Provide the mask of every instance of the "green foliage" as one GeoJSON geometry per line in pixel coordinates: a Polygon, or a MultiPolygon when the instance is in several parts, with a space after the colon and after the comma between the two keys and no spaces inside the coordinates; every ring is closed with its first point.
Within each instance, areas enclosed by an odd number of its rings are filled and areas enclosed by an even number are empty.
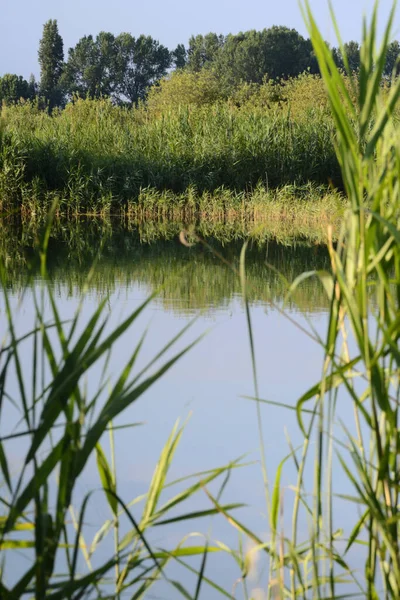
{"type": "Polygon", "coordinates": [[[360,46],[358,42],[354,41],[350,41],[343,45],[343,51],[339,48],[333,48],[333,57],[335,64],[339,69],[344,70],[346,67],[343,57],[343,52],[346,57],[349,69],[351,73],[355,73],[359,71],[360,67],[360,46]]]}
{"type": "Polygon", "coordinates": [[[220,100],[227,100],[226,90],[221,86],[221,82],[213,70],[205,69],[195,72],[182,69],[172,73],[168,78],[162,79],[159,85],[152,88],[149,92],[146,105],[149,112],[153,114],[162,114],[180,107],[211,105],[220,100]]]}
{"type": "MultiPolygon", "coordinates": [[[[270,402],[259,398],[244,261],[242,261],[242,278],[254,372],[254,382],[260,432],[260,448],[264,465],[266,498],[271,531],[270,542],[259,547],[266,547],[271,555],[268,592],[278,597],[303,598],[346,598],[348,591],[342,584],[352,584],[353,595],[374,600],[378,598],[394,599],[400,597],[399,490],[397,473],[399,468],[400,320],[400,214],[398,129],[395,110],[400,101],[400,81],[393,78],[389,92],[380,85],[385,72],[394,8],[384,32],[382,46],[376,50],[377,11],[375,7],[369,27],[365,25],[361,47],[359,72],[353,76],[345,46],[340,42],[343,63],[350,77],[346,81],[318,29],[307,0],[304,4],[304,13],[326,88],[337,134],[336,146],[349,205],[337,243],[329,242],[331,269],[304,273],[289,286],[288,297],[309,277],[316,277],[324,288],[330,307],[325,337],[321,339],[313,328],[308,332],[323,350],[321,379],[298,400],[295,408],[304,440],[301,450],[294,449],[289,439],[289,454],[277,467],[274,489],[270,488],[265,465],[261,406],[270,402]],[[293,488],[294,495],[291,536],[279,532],[277,516],[283,491],[280,482],[282,467],[292,457],[299,477],[293,488]],[[338,500],[358,508],[352,527],[345,531],[335,529],[342,524],[342,513],[336,508],[338,500]],[[337,473],[341,466],[354,492],[346,495],[340,493],[337,473]],[[305,472],[314,464],[314,483],[311,495],[305,487],[305,472]],[[341,408],[345,402],[353,408],[354,424],[347,416],[343,422],[341,408]],[[306,518],[309,524],[308,540],[302,544],[303,524],[306,518]],[[364,564],[359,574],[352,566],[353,555],[364,564]]],[[[255,536],[235,521],[234,527],[255,541],[255,536]]]]}
{"type": "Polygon", "coordinates": [[[77,93],[84,97],[95,98],[107,96],[118,102],[128,101],[135,104],[145,97],[148,88],[165,75],[171,62],[170,52],[151,37],[141,35],[136,39],[128,33],[123,33],[116,37],[112,33],[100,32],[98,36],[94,39],[91,35],[81,38],[74,48],[69,49],[69,57],[65,70],[64,83],[70,94],[77,93]]]}
{"type": "MultiPolygon", "coordinates": [[[[390,81],[394,70],[397,68],[395,72],[396,76],[399,74],[397,65],[400,54],[400,43],[396,40],[388,44],[386,51],[385,67],[382,74],[390,81]]],[[[351,72],[355,73],[359,72],[361,62],[360,51],[360,46],[358,42],[354,41],[351,41],[343,44],[343,50],[347,58],[349,68],[351,72]]],[[[333,48],[333,55],[334,61],[337,67],[344,70],[345,66],[340,48],[333,48]]]]}
{"type": "Polygon", "coordinates": [[[178,45],[172,53],[173,62],[176,70],[181,69],[185,67],[187,63],[187,51],[184,45],[182,44],[178,44],[178,45]]]}
{"type": "MultiPolygon", "coordinates": [[[[41,66],[40,94],[51,111],[55,106],[61,107],[75,96],[94,99],[108,97],[118,104],[138,105],[168,72],[172,64],[175,72],[184,71],[191,74],[198,74],[206,82],[213,78],[219,81],[220,91],[218,98],[230,98],[234,101],[241,95],[243,85],[262,85],[267,82],[282,82],[305,73],[314,75],[319,73],[318,63],[310,40],[303,37],[296,30],[281,26],[276,26],[258,31],[254,30],[225,35],[211,32],[190,37],[187,49],[182,43],[171,52],[150,36],[141,35],[136,39],[129,33],[122,33],[116,36],[109,32],[100,32],[96,37],[85,34],[74,47],[69,49],[67,62],[63,65],[63,42],[59,33],[56,19],[45,23],[39,50],[39,62],[41,66]]],[[[360,50],[358,42],[350,41],[341,48],[333,48],[332,53],[336,65],[345,70],[342,52],[346,52],[350,72],[358,71],[360,64],[360,50]]],[[[16,88],[22,85],[22,81],[8,82],[3,95],[8,102],[16,102],[20,97],[32,99],[38,94],[34,81],[29,84],[29,90],[16,88]]],[[[389,80],[399,54],[399,43],[395,41],[389,45],[384,75],[389,80]]]]}
{"type": "Polygon", "coordinates": [[[305,40],[296,30],[276,26],[260,31],[252,30],[235,34],[230,34],[226,37],[212,33],[205,35],[192,36],[189,41],[187,68],[191,71],[198,72],[205,68],[212,68],[217,72],[219,79],[231,88],[244,82],[261,84],[266,77],[274,79],[293,77],[309,68],[313,73],[316,67],[309,40],[305,40]]]}
{"type": "MultiPolygon", "coordinates": [[[[139,137],[141,149],[168,149],[165,160],[155,162],[159,176],[168,161],[186,156],[174,153],[179,142],[196,161],[185,163],[186,171],[210,160],[206,174],[215,173],[216,157],[224,156],[222,139],[237,151],[234,159],[245,162],[243,173],[257,162],[258,143],[270,126],[280,134],[267,140],[273,158],[281,147],[292,150],[292,162],[308,130],[314,143],[323,123],[328,123],[329,139],[335,146],[349,205],[336,245],[329,237],[330,270],[319,267],[296,278],[292,285],[280,276],[289,298],[310,276],[319,280],[330,308],[324,339],[314,328],[307,332],[323,352],[320,380],[302,395],[295,406],[281,405],[296,412],[304,441],[299,449],[290,444],[273,477],[268,477],[261,409],[271,401],[260,399],[250,305],[249,275],[245,262],[246,246],[242,249],[239,272],[248,326],[262,466],[269,533],[262,538],[230,513],[239,505],[224,505],[206,486],[238,465],[237,461],[202,474],[182,492],[164,502],[168,471],[183,431],[176,425],[164,447],[146,495],[139,522],[119,496],[112,439],[110,461],[99,441],[112,420],[173,365],[181,353],[168,360],[150,376],[154,360],[133,379],[129,379],[144,340],[139,339],[127,365],[111,384],[88,399],[80,380],[98,360],[106,360],[108,350],[144,309],[146,302],[110,334],[105,334],[104,300],[81,332],[77,327],[78,313],[69,324],[62,323],[50,284],[40,298],[33,292],[36,325],[24,338],[17,338],[3,268],[2,287],[9,336],[0,354],[0,404],[12,401],[7,388],[9,369],[15,374],[24,431],[13,431],[0,439],[0,466],[5,484],[2,489],[1,550],[30,549],[33,562],[11,590],[1,581],[1,597],[15,598],[26,592],[54,598],[81,597],[87,592],[102,597],[104,576],[115,567],[115,597],[129,589],[134,598],[142,597],[156,580],[162,577],[185,598],[197,598],[204,582],[226,597],[232,597],[204,575],[208,553],[224,550],[241,570],[234,586],[243,585],[243,595],[248,598],[247,577],[257,552],[264,558],[268,570],[267,597],[315,599],[354,597],[394,600],[400,597],[399,441],[400,361],[400,161],[397,110],[400,97],[400,79],[392,78],[390,89],[383,88],[393,13],[383,34],[383,46],[376,50],[377,10],[373,12],[371,24],[364,27],[358,74],[354,75],[343,43],[338,44],[348,77],[344,77],[319,31],[306,0],[304,14],[328,96],[332,119],[291,119],[287,110],[282,114],[216,105],[178,112],[147,121],[144,111],[135,112],[135,129],[150,127],[152,135],[139,137]],[[112,514],[91,543],[96,550],[102,537],[114,529],[115,553],[111,559],[92,570],[83,526],[90,495],[84,499],[73,531],[65,523],[73,489],[87,461],[95,452],[103,493],[112,514]],[[153,551],[146,539],[151,527],[218,513],[240,534],[238,548],[207,545],[153,551]],[[29,444],[20,478],[12,478],[7,441],[26,434],[29,444]],[[198,576],[192,595],[179,582],[169,580],[164,568],[173,559],[198,576]],[[212,508],[170,516],[169,511],[203,488],[212,508]],[[336,508],[338,501],[354,504],[359,511],[351,531],[337,529],[344,514],[336,508]],[[34,373],[28,383],[20,358],[21,345],[32,340],[34,373]],[[293,486],[283,488],[283,470],[291,460],[298,476],[293,486]],[[340,465],[354,493],[341,495],[335,478],[340,465]],[[54,506],[48,500],[48,480],[55,468],[59,469],[54,506]],[[354,424],[340,421],[339,406],[345,402],[353,408],[354,424]],[[56,557],[64,550],[68,575],[55,577],[56,557]],[[292,505],[292,531],[281,528],[279,516],[292,505]],[[81,550],[91,573],[77,576],[77,557],[81,550]],[[203,557],[198,572],[180,558],[190,555],[203,557]],[[365,566],[361,575],[353,568],[351,551],[365,566]],[[306,486],[310,466],[315,471],[312,494],[306,486]],[[128,531],[121,533],[122,516],[126,516],[128,531]],[[243,541],[253,543],[251,551],[243,552],[243,541]],[[282,501],[291,492],[293,502],[282,501]],[[104,404],[98,401],[107,388],[104,404]],[[246,163],[247,151],[253,162],[246,163]]],[[[17,136],[21,107],[7,109],[6,150],[17,140],[26,154],[53,139],[55,126],[66,148],[78,116],[85,117],[87,129],[79,128],[80,162],[73,165],[78,189],[85,149],[102,150],[112,143],[121,151],[115,132],[130,126],[132,115],[105,102],[80,102],[55,118],[40,118],[42,138],[35,122],[17,136]]],[[[166,345],[154,359],[162,358],[179,336],[166,345]]],[[[236,177],[228,161],[221,170],[232,178],[236,177]]],[[[201,183],[211,185],[202,171],[194,171],[201,183]]],[[[157,191],[153,193],[167,203],[169,194],[157,191]]],[[[289,81],[286,89],[289,97],[297,84],[289,81]]],[[[290,169],[289,160],[275,163],[290,169]]],[[[312,153],[301,147],[309,162],[312,153]]],[[[324,145],[317,148],[319,158],[324,145]]]]}
{"type": "Polygon", "coordinates": [[[39,44],[38,58],[41,71],[40,78],[40,93],[44,98],[48,104],[50,110],[53,108],[62,104],[63,95],[59,84],[63,69],[64,54],[63,49],[63,41],[58,31],[57,20],[48,20],[43,27],[43,34],[39,44]]]}
{"type": "Polygon", "coordinates": [[[0,156],[0,209],[3,210],[13,208],[18,211],[21,203],[21,194],[24,186],[25,166],[25,153],[23,147],[19,143],[14,140],[10,143],[7,143],[7,137],[4,135],[0,156]]]}
{"type": "MultiPolygon", "coordinates": [[[[132,327],[151,300],[147,300],[115,328],[110,328],[104,299],[86,322],[82,324],[81,303],[70,321],[61,320],[51,284],[44,283],[43,289],[31,288],[34,317],[32,330],[18,338],[3,264],[1,264],[1,294],[7,325],[0,353],[0,402],[3,409],[9,402],[19,411],[17,429],[10,423],[3,423],[0,444],[0,468],[4,484],[1,490],[0,545],[3,561],[0,577],[1,597],[5,599],[21,598],[27,594],[39,598],[63,599],[108,594],[113,585],[113,597],[118,598],[128,589],[139,598],[160,578],[175,587],[166,574],[165,567],[173,559],[220,551],[219,547],[185,546],[185,538],[175,547],[153,551],[146,539],[151,528],[217,514],[212,504],[194,512],[185,511],[185,503],[206,486],[240,465],[239,460],[201,474],[194,480],[168,481],[170,467],[184,429],[176,424],[162,450],[147,494],[124,502],[119,495],[115,466],[114,432],[121,427],[112,423],[183,356],[194,343],[171,355],[172,348],[188,330],[189,324],[138,370],[136,363],[144,343],[144,336],[139,336],[133,345],[131,356],[118,374],[109,374],[106,370],[110,354],[117,340],[132,327]],[[92,536],[85,524],[90,507],[101,500],[100,492],[91,491],[78,502],[74,493],[80,482],[85,466],[95,455],[103,494],[110,508],[110,516],[92,536]],[[16,440],[27,441],[21,446],[24,456],[20,473],[12,473],[10,444],[16,440]],[[20,566],[13,581],[8,574],[8,558],[13,561],[16,549],[29,553],[29,563],[20,566]],[[97,389],[89,393],[83,380],[97,363],[103,374],[97,389]],[[114,533],[114,555],[108,558],[101,557],[103,544],[114,533]],[[28,350],[32,356],[32,376],[26,376],[21,357],[28,350]],[[16,374],[15,403],[7,389],[11,372],[16,374]],[[111,438],[111,462],[104,447],[104,436],[109,431],[111,438]],[[139,518],[134,517],[132,505],[143,505],[139,518]],[[179,489],[171,495],[170,487],[177,484],[179,489]]],[[[47,228],[41,254],[41,275],[46,282],[45,257],[49,233],[47,228]]],[[[242,505],[230,504],[222,508],[230,511],[242,505]]],[[[135,427],[137,423],[124,423],[124,427],[135,427]]]]}
{"type": "MultiPolygon", "coordinates": [[[[119,93],[123,98],[127,98],[131,104],[137,104],[139,100],[143,100],[145,97],[149,88],[166,75],[167,70],[170,66],[171,62],[171,55],[168,49],[149,36],[141,35],[136,39],[128,34],[121,34],[116,41],[119,51],[120,69],[121,75],[119,81],[118,89],[119,93]]],[[[181,61],[183,57],[182,52],[179,56],[181,61]]]]}
{"type": "MultiPolygon", "coordinates": [[[[59,113],[49,116],[26,107],[9,107],[2,117],[3,136],[0,145],[17,144],[24,149],[24,178],[21,192],[26,198],[34,196],[44,199],[55,195],[60,198],[62,207],[72,212],[93,212],[107,206],[107,210],[121,211],[126,203],[137,199],[141,189],[149,187],[181,193],[193,184],[200,193],[214,190],[223,186],[236,191],[252,190],[260,181],[272,189],[287,184],[301,185],[310,182],[340,185],[340,174],[334,150],[333,123],[322,111],[315,113],[315,118],[309,119],[305,113],[291,117],[291,107],[269,104],[276,90],[269,84],[262,86],[257,94],[246,88],[235,104],[231,101],[212,104],[219,92],[215,78],[204,74],[188,74],[184,71],[171,77],[171,83],[162,84],[160,94],[154,93],[149,100],[152,111],[142,107],[132,110],[115,106],[108,100],[76,100],[59,113]],[[208,104],[177,107],[173,104],[180,92],[193,101],[208,104]],[[178,91],[172,89],[176,83],[178,91]]],[[[13,210],[13,203],[8,196],[9,209],[13,210]]]]}
{"type": "Polygon", "coordinates": [[[227,62],[231,61],[237,70],[234,75],[235,81],[244,81],[262,83],[265,76],[273,79],[293,77],[311,67],[311,44],[300,35],[296,30],[275,26],[261,31],[251,31],[235,36],[228,36],[226,44],[227,62]]]}
{"type": "Polygon", "coordinates": [[[34,78],[28,82],[21,77],[14,74],[4,74],[0,79],[0,107],[2,103],[9,104],[15,104],[22,100],[34,100],[36,93],[36,86],[34,78]]]}
{"type": "MultiPolygon", "coordinates": [[[[360,504],[362,516],[347,544],[347,550],[362,539],[367,540],[368,550],[365,560],[365,593],[368,598],[380,597],[382,587],[385,598],[397,598],[400,592],[399,523],[397,516],[399,501],[399,489],[393,474],[397,471],[399,435],[398,406],[399,393],[400,287],[400,214],[398,166],[399,162],[398,133],[394,117],[394,110],[400,99],[400,80],[394,81],[389,94],[384,96],[379,84],[385,70],[386,56],[394,13],[394,8],[384,33],[382,47],[376,50],[377,12],[376,6],[369,27],[365,25],[361,48],[357,104],[353,103],[322,39],[307,4],[306,17],[327,89],[337,132],[338,155],[351,208],[342,230],[341,241],[336,248],[330,247],[332,274],[326,287],[332,303],[326,340],[323,376],[315,401],[318,418],[318,444],[316,464],[333,445],[336,393],[332,392],[331,378],[335,376],[347,391],[354,407],[356,435],[351,434],[347,423],[343,425],[347,448],[337,449],[340,461],[354,488],[355,497],[349,499],[360,504]],[[353,385],[351,373],[355,365],[362,382],[359,387],[353,385]],[[320,434],[328,430],[328,436],[320,434]]],[[[332,494],[324,503],[322,492],[324,466],[330,494],[333,490],[330,460],[316,467],[317,500],[314,510],[314,533],[317,544],[323,534],[320,528],[323,512],[333,514],[332,494]]],[[[318,586],[316,568],[314,572],[315,590],[318,586]]],[[[332,569],[331,595],[335,590],[332,569]]]]}
{"type": "Polygon", "coordinates": [[[399,67],[398,63],[400,56],[400,45],[398,41],[394,41],[388,45],[384,73],[389,80],[390,80],[394,72],[397,77],[399,74],[399,67]]]}
{"type": "Polygon", "coordinates": [[[196,36],[191,36],[187,53],[187,65],[188,69],[194,72],[199,72],[206,66],[208,66],[213,63],[218,55],[219,51],[224,45],[224,36],[211,32],[203,36],[200,34],[196,36]]]}
{"type": "Polygon", "coordinates": [[[70,93],[77,93],[84,97],[97,98],[104,96],[112,96],[116,92],[117,82],[117,47],[115,38],[111,33],[101,32],[94,39],[92,35],[85,36],[79,40],[75,47],[68,50],[68,59],[65,69],[63,83],[70,93]]]}

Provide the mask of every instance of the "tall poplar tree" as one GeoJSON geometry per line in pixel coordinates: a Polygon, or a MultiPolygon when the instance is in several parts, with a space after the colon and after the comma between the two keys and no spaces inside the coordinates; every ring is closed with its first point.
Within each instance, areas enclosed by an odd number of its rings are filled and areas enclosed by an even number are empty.
{"type": "Polygon", "coordinates": [[[63,69],[64,54],[63,49],[63,40],[58,30],[57,20],[49,20],[44,24],[43,31],[43,35],[40,41],[38,55],[41,72],[40,77],[40,94],[47,102],[50,110],[54,107],[62,104],[63,95],[59,84],[63,69]]]}

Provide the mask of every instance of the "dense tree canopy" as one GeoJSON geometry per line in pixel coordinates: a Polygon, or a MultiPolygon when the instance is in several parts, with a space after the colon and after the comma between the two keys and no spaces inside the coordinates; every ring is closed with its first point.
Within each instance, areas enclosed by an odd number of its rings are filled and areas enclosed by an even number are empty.
{"type": "Polygon", "coordinates": [[[91,97],[109,96],[116,101],[127,101],[131,103],[135,103],[144,98],[148,88],[166,74],[171,62],[171,55],[168,49],[149,36],[141,35],[136,39],[128,33],[123,33],[116,37],[112,33],[102,32],[95,39],[91,35],[81,38],[75,47],[69,50],[69,55],[65,70],[64,81],[69,92],[91,97]]]}
{"type": "Polygon", "coordinates": [[[310,41],[303,38],[297,31],[283,27],[274,27],[260,31],[252,30],[234,35],[228,35],[223,46],[214,60],[215,66],[222,78],[229,79],[231,85],[236,85],[241,82],[254,83],[261,83],[266,78],[274,79],[281,78],[286,79],[297,75],[306,70],[313,70],[315,60],[312,54],[312,47],[310,41]]]}
{"type": "Polygon", "coordinates": [[[171,64],[172,60],[172,56],[168,49],[160,44],[150,36],[141,35],[136,39],[129,34],[125,33],[120,35],[116,40],[117,48],[117,88],[121,99],[125,98],[131,103],[135,103],[145,98],[148,88],[166,75],[167,71],[171,64]]]}
{"type": "MultiPolygon", "coordinates": [[[[344,44],[343,47],[347,58],[348,66],[351,72],[356,73],[360,68],[361,60],[359,43],[355,41],[351,41],[344,44]]],[[[386,62],[384,73],[385,77],[389,78],[391,77],[396,66],[397,66],[397,75],[399,71],[397,63],[400,57],[400,45],[398,41],[393,41],[388,47],[386,62]]],[[[337,48],[332,48],[333,56],[336,64],[339,68],[344,69],[346,68],[341,51],[337,48]]]]}
{"type": "Polygon", "coordinates": [[[35,79],[32,76],[29,82],[22,78],[22,77],[15,74],[6,74],[2,77],[0,77],[0,105],[4,102],[7,104],[13,104],[18,102],[21,100],[30,100],[35,98],[37,92],[35,79]]]}
{"type": "MultiPolygon", "coordinates": [[[[63,43],[56,20],[49,20],[44,26],[38,54],[41,74],[39,88],[34,81],[28,83],[22,77],[7,74],[0,78],[0,100],[8,103],[35,97],[39,94],[51,111],[54,106],[61,106],[75,94],[91,98],[110,97],[113,102],[133,105],[146,98],[151,87],[167,76],[167,80],[163,82],[163,96],[172,98],[185,89],[192,102],[210,101],[214,98],[219,99],[254,93],[254,88],[266,82],[286,81],[303,73],[319,74],[319,69],[310,40],[303,37],[296,30],[281,26],[275,26],[258,31],[252,30],[224,36],[213,32],[191,36],[187,47],[179,43],[172,52],[150,36],[141,35],[136,38],[129,33],[122,33],[117,36],[109,32],[100,32],[97,36],[85,35],[68,52],[68,59],[64,64],[63,43]]],[[[360,47],[357,41],[349,41],[344,46],[346,61],[340,49],[332,48],[333,57],[338,67],[357,73],[360,67],[360,47]]],[[[398,64],[400,53],[400,43],[395,41],[389,46],[384,76],[389,80],[398,64]]],[[[152,94],[152,103],[156,102],[157,94],[152,94]]]]}
{"type": "Polygon", "coordinates": [[[211,32],[203,36],[203,35],[192,36],[189,40],[189,47],[187,53],[188,58],[187,61],[187,65],[188,69],[194,72],[199,72],[203,67],[208,66],[216,60],[220,50],[224,47],[225,40],[224,36],[211,32]]]}
{"type": "Polygon", "coordinates": [[[400,74],[399,73],[399,66],[398,62],[400,57],[400,45],[398,41],[393,41],[388,48],[385,69],[385,74],[387,77],[391,77],[396,66],[396,75],[400,74]]]}
{"type": "Polygon", "coordinates": [[[307,70],[313,73],[318,71],[317,65],[310,40],[304,39],[296,30],[277,26],[260,31],[252,30],[235,34],[230,34],[225,37],[216,33],[193,36],[189,39],[186,67],[190,72],[199,72],[204,68],[214,70],[220,79],[221,83],[226,89],[244,82],[261,84],[266,78],[273,79],[293,77],[307,70]]]}
{"type": "Polygon", "coordinates": [[[117,80],[116,71],[118,70],[116,44],[115,38],[111,33],[101,32],[94,39],[92,35],[85,36],[79,40],[75,47],[69,50],[67,63],[65,67],[64,80],[64,84],[67,90],[71,93],[78,93],[83,96],[87,96],[93,98],[97,98],[101,96],[113,96],[116,90],[117,84],[117,80]]]}
{"type": "Polygon", "coordinates": [[[185,67],[187,63],[187,51],[184,45],[182,44],[178,44],[178,45],[172,53],[172,59],[176,70],[181,69],[185,67]]]}
{"type": "MultiPolygon", "coordinates": [[[[351,72],[357,72],[360,67],[360,47],[357,41],[353,41],[349,41],[351,42],[345,43],[343,47],[347,58],[348,66],[351,72]]],[[[333,56],[336,64],[340,69],[345,69],[345,65],[343,57],[341,51],[337,48],[333,48],[333,56]]]]}

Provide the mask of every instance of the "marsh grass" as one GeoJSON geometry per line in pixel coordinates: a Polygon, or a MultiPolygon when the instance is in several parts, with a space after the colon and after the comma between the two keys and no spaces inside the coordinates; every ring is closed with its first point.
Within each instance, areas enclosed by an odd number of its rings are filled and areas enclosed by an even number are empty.
{"type": "MultiPolygon", "coordinates": [[[[368,26],[364,22],[360,75],[356,82],[348,68],[348,76],[353,87],[353,94],[349,93],[342,74],[337,70],[312,15],[309,5],[306,1],[302,7],[326,87],[337,134],[337,153],[350,206],[336,245],[328,241],[332,270],[304,273],[287,288],[289,296],[305,278],[316,277],[321,281],[330,304],[329,320],[324,340],[311,330],[311,334],[324,351],[320,380],[299,399],[295,408],[305,443],[300,451],[293,448],[289,439],[289,455],[282,460],[273,480],[269,479],[262,435],[262,408],[265,401],[258,394],[256,365],[243,252],[241,270],[253,366],[267,511],[270,522],[270,539],[268,543],[258,542],[258,549],[268,553],[269,573],[268,597],[319,598],[365,597],[371,599],[398,598],[400,593],[399,508],[398,464],[399,456],[400,295],[400,232],[399,148],[396,122],[393,117],[400,95],[400,81],[393,80],[389,94],[383,92],[380,85],[394,14],[394,7],[384,33],[381,45],[377,51],[377,5],[368,26]],[[283,531],[278,518],[282,507],[281,473],[287,460],[293,460],[299,476],[294,487],[292,532],[283,531]],[[351,531],[341,531],[341,517],[334,508],[341,499],[359,510],[351,531]],[[339,494],[336,483],[340,467],[345,474],[354,493],[339,494]],[[351,403],[354,413],[354,423],[342,422],[340,407],[342,402],[351,403]],[[305,472],[314,461],[314,486],[310,493],[305,484],[305,472]],[[304,515],[309,523],[309,539],[305,542],[300,539],[299,527],[304,515]],[[351,565],[355,555],[364,563],[364,573],[356,572],[351,565]]],[[[243,533],[244,526],[236,524],[243,533]]],[[[339,32],[334,20],[341,47],[339,32]]]]}
{"type": "MultiPolygon", "coordinates": [[[[340,185],[340,172],[334,150],[334,131],[332,121],[321,113],[314,118],[292,117],[288,107],[265,110],[250,106],[236,107],[226,102],[208,106],[170,108],[158,116],[143,107],[130,111],[113,105],[107,100],[92,101],[79,99],[61,112],[48,116],[30,105],[4,107],[1,113],[0,160],[0,206],[3,212],[22,209],[30,213],[46,213],[54,200],[58,200],[59,210],[69,214],[90,213],[105,214],[123,210],[127,203],[135,203],[144,190],[157,190],[161,202],[173,194],[186,195],[189,211],[191,190],[195,189],[200,198],[219,190],[216,197],[221,197],[223,188],[235,201],[240,193],[249,194],[259,185],[271,190],[286,185],[302,186],[312,182],[318,185],[340,185]]],[[[214,198],[210,195],[211,209],[214,198]]]]}
{"type": "Polygon", "coordinates": [[[259,184],[249,192],[236,192],[224,187],[219,188],[212,192],[198,193],[195,187],[191,187],[181,194],[174,194],[168,191],[160,192],[155,189],[142,189],[136,202],[128,203],[127,212],[128,219],[166,219],[174,221],[192,221],[196,220],[200,223],[246,221],[254,223],[255,227],[276,221],[285,222],[290,226],[299,227],[308,223],[317,227],[318,223],[327,222],[337,226],[345,211],[346,202],[342,194],[337,191],[310,183],[303,186],[286,185],[275,190],[259,184]]]}

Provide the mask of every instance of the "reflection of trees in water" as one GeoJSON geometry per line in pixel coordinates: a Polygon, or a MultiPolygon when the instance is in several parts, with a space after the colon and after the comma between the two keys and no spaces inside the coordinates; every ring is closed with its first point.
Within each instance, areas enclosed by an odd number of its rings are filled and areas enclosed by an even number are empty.
{"type": "MultiPolygon", "coordinates": [[[[232,267],[238,267],[239,257],[244,240],[250,233],[243,228],[219,225],[198,226],[195,231],[206,241],[207,246],[200,243],[188,248],[179,243],[178,235],[183,225],[166,223],[126,228],[121,225],[92,221],[79,221],[75,223],[56,223],[49,241],[48,264],[49,275],[55,282],[66,285],[71,290],[81,290],[94,260],[98,259],[90,286],[101,295],[134,284],[143,284],[151,290],[161,288],[159,296],[164,306],[178,312],[186,312],[197,309],[227,306],[234,297],[240,294],[239,276],[212,251],[218,252],[232,267]]],[[[323,245],[300,240],[288,246],[273,239],[271,232],[265,229],[252,234],[247,254],[247,276],[250,301],[264,303],[281,302],[286,292],[285,279],[290,282],[303,271],[328,268],[328,255],[323,245]]],[[[1,252],[5,259],[12,288],[22,285],[28,273],[38,274],[39,267],[32,247],[39,231],[32,227],[3,225],[1,236],[1,252]]],[[[314,279],[309,279],[297,291],[290,305],[296,304],[300,310],[310,312],[326,309],[327,302],[320,284],[314,279]]]]}

